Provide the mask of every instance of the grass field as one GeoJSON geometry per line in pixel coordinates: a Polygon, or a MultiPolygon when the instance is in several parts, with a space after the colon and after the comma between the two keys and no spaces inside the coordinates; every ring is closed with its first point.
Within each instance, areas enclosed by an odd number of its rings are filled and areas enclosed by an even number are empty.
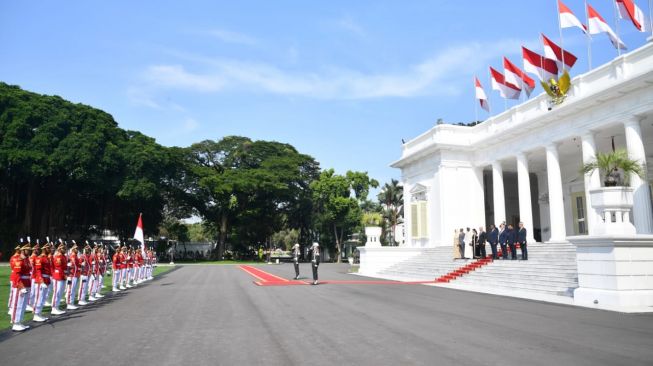
{"type": "MultiPolygon", "coordinates": [[[[10,270],[9,266],[0,266],[0,330],[2,330],[10,327],[10,317],[7,313],[7,305],[9,294],[9,278],[10,270]]],[[[157,266],[154,271],[154,276],[156,276],[169,271],[173,269],[173,266],[157,266]]],[[[105,276],[104,280],[105,288],[100,292],[104,294],[111,291],[111,276],[105,276]]],[[[33,313],[30,312],[25,314],[24,325],[33,318],[33,313]]],[[[50,307],[44,307],[43,312],[44,315],[49,317],[50,307]]]]}

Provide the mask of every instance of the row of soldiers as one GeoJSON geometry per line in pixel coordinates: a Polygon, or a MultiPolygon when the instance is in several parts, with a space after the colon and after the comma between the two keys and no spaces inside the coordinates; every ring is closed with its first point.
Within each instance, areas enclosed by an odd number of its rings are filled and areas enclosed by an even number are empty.
{"type": "Polygon", "coordinates": [[[21,238],[21,244],[16,247],[14,255],[10,259],[10,293],[8,305],[13,331],[24,331],[30,327],[22,323],[25,312],[34,312],[33,321],[42,322],[49,320],[43,313],[43,307],[51,306],[51,315],[63,315],[68,310],[75,310],[79,307],[99,300],[105,296],[100,292],[104,288],[103,281],[105,276],[113,273],[113,291],[117,292],[134,286],[139,283],[152,279],[152,272],[155,262],[154,251],[128,248],[127,246],[118,247],[110,262],[107,247],[95,244],[92,248],[87,241],[80,254],[75,240],[70,248],[60,239],[57,247],[48,238],[42,247],[38,242],[32,247],[29,239],[24,245],[21,238]],[[59,307],[65,302],[65,311],[59,307]],[[111,262],[113,272],[108,268],[111,262]]]}

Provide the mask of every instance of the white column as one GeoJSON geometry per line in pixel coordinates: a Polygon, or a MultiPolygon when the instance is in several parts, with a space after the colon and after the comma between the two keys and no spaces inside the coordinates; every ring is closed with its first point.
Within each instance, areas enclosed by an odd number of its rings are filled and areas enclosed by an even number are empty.
{"type": "Polygon", "coordinates": [[[494,223],[497,227],[506,220],[506,212],[504,188],[503,175],[501,164],[498,160],[492,163],[493,183],[493,193],[494,215],[494,223]]]}
{"type": "Polygon", "coordinates": [[[565,217],[561,173],[557,148],[555,144],[546,145],[547,176],[548,178],[549,202],[551,231],[550,241],[566,241],[565,217]]]}
{"type": "Polygon", "coordinates": [[[535,241],[533,235],[533,229],[534,231],[532,208],[530,182],[530,178],[529,174],[527,156],[521,152],[517,154],[518,191],[520,219],[527,231],[527,242],[531,243],[535,241]]]}
{"type": "MultiPolygon", "coordinates": [[[[589,193],[591,189],[600,188],[600,178],[598,170],[596,170],[591,173],[584,176],[584,183],[586,203],[586,218],[588,226],[588,234],[592,235],[596,232],[597,224],[603,220],[600,214],[592,208],[592,206],[589,193]]],[[[582,144],[582,152],[583,164],[584,164],[594,161],[596,157],[596,147],[594,135],[590,132],[589,132],[581,136],[582,144]]]]}
{"type": "Polygon", "coordinates": [[[634,117],[624,122],[626,139],[628,154],[631,159],[639,161],[643,167],[644,175],[643,179],[634,173],[630,177],[630,185],[634,190],[633,203],[634,201],[633,212],[633,221],[638,234],[649,234],[653,233],[653,215],[648,182],[646,178],[646,158],[639,118],[634,117]]]}
{"type": "Polygon", "coordinates": [[[481,226],[485,227],[485,209],[484,192],[483,169],[482,167],[474,167],[474,173],[475,179],[473,183],[475,196],[473,207],[475,212],[474,217],[474,222],[476,227],[481,226]]]}

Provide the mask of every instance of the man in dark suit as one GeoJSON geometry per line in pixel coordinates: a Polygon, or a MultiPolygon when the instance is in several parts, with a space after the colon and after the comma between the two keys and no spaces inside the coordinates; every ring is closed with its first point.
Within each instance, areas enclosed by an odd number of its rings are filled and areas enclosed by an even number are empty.
{"type": "Polygon", "coordinates": [[[479,231],[478,242],[480,256],[481,258],[485,258],[487,256],[486,251],[486,247],[485,249],[487,238],[487,234],[484,229],[483,227],[479,227],[479,231]]]}
{"type": "Polygon", "coordinates": [[[500,226],[499,231],[499,243],[501,247],[502,253],[502,259],[508,259],[508,253],[506,245],[507,241],[508,231],[506,228],[504,223],[503,222],[500,226]]]}
{"type": "Polygon", "coordinates": [[[463,227],[462,229],[461,227],[460,232],[458,238],[458,243],[460,251],[461,259],[466,259],[465,254],[465,235],[463,227]]]}
{"type": "Polygon", "coordinates": [[[508,227],[507,232],[508,230],[507,239],[507,243],[510,249],[511,253],[511,257],[512,261],[517,259],[516,252],[516,248],[517,236],[515,231],[512,225],[508,225],[508,227]]]}
{"type": "Polygon", "coordinates": [[[499,238],[499,233],[497,228],[493,225],[492,226],[491,224],[490,229],[488,236],[488,242],[490,243],[492,254],[492,258],[493,260],[498,258],[497,253],[497,245],[499,238]]]}
{"type": "Polygon", "coordinates": [[[527,241],[526,236],[527,238],[527,231],[524,227],[524,226],[523,222],[519,222],[519,230],[517,234],[517,242],[519,243],[521,250],[522,256],[522,260],[528,260],[527,241]]]}

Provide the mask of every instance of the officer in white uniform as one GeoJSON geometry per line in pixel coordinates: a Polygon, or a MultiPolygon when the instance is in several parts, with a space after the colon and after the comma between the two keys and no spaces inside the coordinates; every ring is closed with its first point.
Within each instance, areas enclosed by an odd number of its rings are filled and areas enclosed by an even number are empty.
{"type": "Polygon", "coordinates": [[[320,248],[318,243],[314,242],[312,245],[311,250],[311,262],[313,274],[313,285],[317,285],[318,283],[318,269],[320,262],[320,248]]]}

